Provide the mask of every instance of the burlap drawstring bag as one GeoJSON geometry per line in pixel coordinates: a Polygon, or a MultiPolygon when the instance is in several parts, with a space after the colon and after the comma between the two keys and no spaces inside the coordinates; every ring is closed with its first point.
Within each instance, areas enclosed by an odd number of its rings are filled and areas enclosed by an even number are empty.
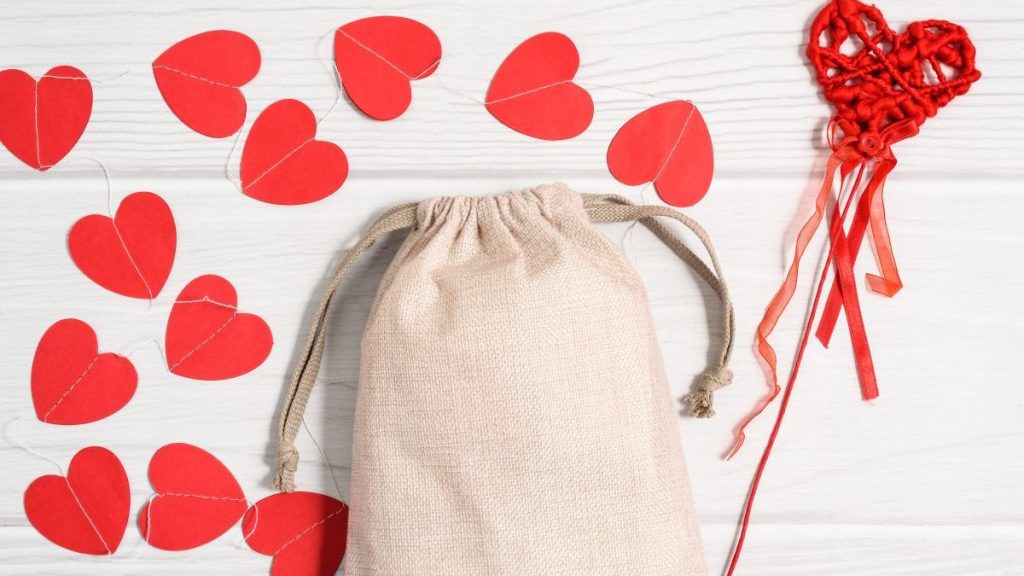
{"type": "Polygon", "coordinates": [[[579,195],[563,185],[550,185],[491,198],[443,197],[394,208],[380,217],[340,264],[322,300],[281,413],[277,487],[292,492],[298,456],[294,443],[322,358],[332,298],[346,270],[381,234],[412,227],[382,280],[364,332],[355,417],[346,570],[349,576],[375,575],[446,576],[517,575],[706,575],[705,561],[673,405],[642,282],[621,253],[591,222],[640,221],[695,270],[721,297],[725,328],[721,352],[687,398],[698,416],[710,416],[713,390],[728,384],[733,324],[732,307],[712,245],[698,223],[669,208],[634,205],[620,196],[579,195]],[[654,217],[674,218],[695,232],[709,252],[712,270],[654,217]]]}

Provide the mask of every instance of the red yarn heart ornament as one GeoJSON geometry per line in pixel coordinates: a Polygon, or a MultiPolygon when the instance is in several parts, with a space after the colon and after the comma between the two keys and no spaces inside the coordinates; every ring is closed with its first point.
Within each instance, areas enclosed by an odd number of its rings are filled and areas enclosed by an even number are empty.
{"type": "Polygon", "coordinates": [[[821,11],[812,23],[807,54],[813,65],[824,96],[836,109],[835,122],[844,136],[859,137],[868,155],[881,148],[872,143],[890,126],[907,119],[919,126],[954,98],[967,92],[971,84],[981,77],[975,66],[975,49],[963,27],[946,21],[928,20],[911,23],[901,35],[893,32],[877,7],[854,0],[837,0],[821,11]]]}
{"type": "Polygon", "coordinates": [[[794,258],[783,282],[771,301],[757,329],[756,352],[767,368],[770,392],[740,425],[730,458],[743,445],[745,427],[765,409],[782,390],[778,383],[777,354],[768,339],[796,291],[801,258],[828,213],[830,246],[776,418],[749,490],[739,533],[727,574],[734,575],[745,540],[758,487],[783,420],[817,314],[829,267],[836,272],[816,336],[827,347],[841,310],[845,313],[863,398],[868,401],[879,395],[870,347],[860,307],[854,265],[869,225],[881,273],[868,275],[869,288],[890,298],[902,288],[889,238],[882,193],[885,180],[897,163],[891,145],[917,134],[920,126],[981,77],[975,66],[975,49],[963,27],[937,19],[911,23],[903,34],[893,33],[878,8],[853,0],[833,0],[813,20],[807,53],[826,98],[837,110],[830,123],[830,143],[832,150],[812,214],[798,233],[794,258]],[[837,171],[843,183],[836,189],[833,184],[837,171]],[[852,221],[847,223],[850,208],[855,205],[852,221]]]}

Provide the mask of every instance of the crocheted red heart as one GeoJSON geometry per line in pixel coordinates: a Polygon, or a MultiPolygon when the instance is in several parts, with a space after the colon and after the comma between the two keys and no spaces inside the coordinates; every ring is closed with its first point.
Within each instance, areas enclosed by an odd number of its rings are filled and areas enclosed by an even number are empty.
{"type": "Polygon", "coordinates": [[[875,153],[886,144],[879,137],[889,126],[907,119],[919,126],[954,98],[967,92],[971,84],[981,77],[975,66],[975,49],[964,28],[946,21],[928,20],[911,23],[901,35],[890,30],[879,8],[853,0],[837,0],[828,4],[813,20],[807,54],[814,66],[825,98],[836,108],[835,124],[844,136],[858,137],[866,153],[875,153]]]}

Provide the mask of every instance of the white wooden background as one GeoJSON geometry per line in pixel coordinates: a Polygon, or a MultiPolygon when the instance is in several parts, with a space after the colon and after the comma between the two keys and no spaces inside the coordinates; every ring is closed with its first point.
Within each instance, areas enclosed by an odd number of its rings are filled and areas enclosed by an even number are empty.
{"type": "MultiPolygon", "coordinates": [[[[807,25],[823,0],[508,2],[417,0],[366,3],[266,1],[5,2],[0,28],[0,68],[18,67],[38,76],[55,64],[74,64],[95,80],[93,119],[78,146],[56,169],[39,175],[0,150],[0,417],[6,425],[0,449],[0,574],[266,574],[270,560],[241,546],[239,529],[196,551],[169,554],[144,546],[133,524],[114,558],[86,558],[49,544],[27,524],[22,508],[22,492],[35,476],[53,472],[51,465],[16,446],[15,439],[62,463],[87,444],[107,446],[126,463],[136,511],[151,492],[145,473],[150,455],[166,442],[185,441],[207,448],[229,465],[253,500],[269,494],[272,428],[283,385],[327,270],[375,214],[392,204],[443,194],[491,194],[558,179],[584,191],[619,192],[640,200],[640,190],[617,184],[603,162],[607,143],[623,121],[658,100],[622,90],[593,89],[597,112],[591,129],[575,140],[546,144],[505,129],[478,104],[497,65],[518,42],[540,31],[557,30],[572,36],[582,53],[581,79],[640,91],[689,98],[700,104],[715,140],[718,169],[711,194],[690,212],[710,230],[720,250],[738,311],[736,382],[718,396],[718,416],[711,421],[679,420],[713,573],[724,564],[750,478],[772,418],[756,422],[746,451],[730,463],[720,460],[734,425],[765,391],[765,379],[750,350],[754,326],[777,284],[825,157],[818,135],[828,113],[802,55],[807,25]],[[194,134],[170,113],[154,85],[149,64],[166,46],[200,31],[227,27],[250,34],[262,48],[263,70],[245,89],[251,111],[242,137],[259,111],[278,98],[296,97],[325,114],[338,94],[330,60],[332,29],[346,22],[383,12],[421,19],[439,33],[444,58],[436,75],[415,84],[413,105],[403,117],[387,124],[366,119],[343,99],[320,126],[320,137],[340,143],[350,158],[351,174],[341,191],[320,203],[299,207],[270,206],[241,195],[236,187],[238,152],[231,139],[213,140],[194,134]],[[152,305],[107,293],[79,273],[67,255],[65,234],[78,217],[107,210],[102,172],[90,157],[110,168],[114,205],[134,190],[155,190],[172,205],[179,230],[178,256],[166,288],[152,305]],[[150,338],[161,339],[171,300],[190,279],[205,272],[223,275],[237,286],[241,307],[267,319],[277,341],[268,361],[250,375],[224,382],[196,382],[168,374],[150,338]],[[34,420],[28,384],[34,347],[47,326],[64,316],[82,318],[97,329],[102,349],[129,353],[140,374],[139,392],[124,410],[98,423],[74,427],[49,426],[34,420]]],[[[983,80],[897,149],[901,161],[887,188],[893,239],[907,288],[895,300],[863,296],[883,396],[872,404],[861,403],[848,342],[840,326],[831,352],[812,345],[792,410],[763,485],[741,573],[757,575],[991,575],[1024,573],[1024,372],[1019,361],[1024,304],[1022,155],[1024,140],[1024,5],[1018,0],[889,0],[882,5],[894,29],[914,19],[944,18],[966,25],[977,46],[983,80]]],[[[397,237],[365,257],[344,291],[340,313],[332,320],[332,353],[307,415],[346,490],[358,338],[379,278],[398,243],[397,237]]],[[[675,394],[682,394],[703,365],[708,345],[702,286],[651,237],[638,228],[622,244],[645,278],[675,394]]],[[[331,479],[308,437],[302,436],[300,486],[332,493],[331,479]]],[[[797,304],[776,338],[785,364],[797,339],[802,307],[797,304]]]]}

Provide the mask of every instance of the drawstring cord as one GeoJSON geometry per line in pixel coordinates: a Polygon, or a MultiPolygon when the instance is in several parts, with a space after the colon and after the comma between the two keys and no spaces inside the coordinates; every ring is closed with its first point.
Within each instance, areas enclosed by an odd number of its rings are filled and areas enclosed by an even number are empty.
{"type": "MultiPolygon", "coordinates": [[[[713,245],[703,228],[692,219],[667,207],[634,204],[624,197],[615,195],[583,195],[586,211],[593,222],[621,222],[638,221],[652,232],[705,280],[718,295],[723,305],[724,331],[721,350],[714,364],[701,375],[696,391],[684,397],[694,415],[702,418],[713,416],[713,392],[731,382],[733,374],[727,367],[733,349],[734,323],[732,304],[713,245]],[[666,217],[679,221],[693,232],[707,249],[712,265],[711,269],[664,225],[657,221],[655,217],[666,217]]],[[[289,392],[281,409],[277,450],[277,473],[273,485],[282,492],[295,491],[294,479],[299,460],[299,454],[295,444],[307,402],[319,372],[333,298],[344,276],[358,258],[384,234],[417,226],[417,204],[404,204],[382,214],[338,265],[314,316],[304,350],[293,373],[289,392]]]]}

